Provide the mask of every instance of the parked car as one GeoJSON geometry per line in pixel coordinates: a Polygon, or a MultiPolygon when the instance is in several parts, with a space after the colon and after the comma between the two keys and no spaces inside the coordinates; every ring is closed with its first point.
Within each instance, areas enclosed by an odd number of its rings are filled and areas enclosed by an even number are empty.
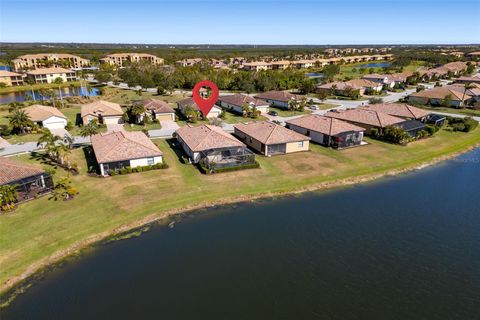
{"type": "Polygon", "coordinates": [[[267,113],[270,115],[274,116],[278,116],[278,112],[276,111],[271,110],[267,113]]]}
{"type": "Polygon", "coordinates": [[[308,108],[315,111],[320,109],[319,108],[319,107],[315,105],[310,105],[308,108]]]}

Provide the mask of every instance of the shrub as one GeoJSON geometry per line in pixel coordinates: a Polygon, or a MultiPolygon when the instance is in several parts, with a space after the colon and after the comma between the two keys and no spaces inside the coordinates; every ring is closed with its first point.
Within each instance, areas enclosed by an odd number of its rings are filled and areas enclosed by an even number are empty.
{"type": "Polygon", "coordinates": [[[428,125],[425,127],[425,131],[426,131],[428,135],[432,135],[436,133],[436,131],[437,133],[439,129],[440,128],[434,125],[428,125]]]}

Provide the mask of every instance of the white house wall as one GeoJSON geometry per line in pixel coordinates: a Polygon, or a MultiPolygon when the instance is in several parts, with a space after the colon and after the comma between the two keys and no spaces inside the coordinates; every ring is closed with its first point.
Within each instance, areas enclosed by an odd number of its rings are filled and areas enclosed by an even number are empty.
{"type": "Polygon", "coordinates": [[[67,120],[66,119],[55,116],[53,116],[47,119],[42,122],[42,126],[49,129],[61,129],[65,128],[67,124],[67,120]]]}

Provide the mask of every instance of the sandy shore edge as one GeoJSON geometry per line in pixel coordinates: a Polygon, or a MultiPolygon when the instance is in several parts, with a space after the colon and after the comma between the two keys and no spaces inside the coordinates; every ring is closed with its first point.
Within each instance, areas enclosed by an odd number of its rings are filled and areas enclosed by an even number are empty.
{"type": "MultiPolygon", "coordinates": [[[[84,240],[78,242],[65,249],[59,251],[32,264],[21,274],[11,278],[0,285],[0,296],[7,297],[7,300],[11,301],[8,296],[15,296],[14,292],[18,286],[38,272],[50,266],[55,264],[68,257],[76,254],[90,246],[94,245],[116,235],[125,233],[159,221],[168,218],[172,218],[179,214],[195,210],[216,206],[243,202],[286,195],[292,195],[307,192],[330,189],[373,181],[383,177],[399,175],[400,174],[423,169],[444,161],[449,160],[474,149],[480,147],[480,143],[469,147],[464,150],[450,154],[443,155],[426,162],[421,162],[402,169],[393,169],[381,173],[354,177],[319,183],[285,192],[281,192],[263,193],[258,195],[242,196],[227,198],[214,201],[199,203],[194,205],[168,210],[161,213],[152,214],[134,222],[91,236],[84,240]]],[[[6,301],[0,308],[9,304],[6,301]]]]}

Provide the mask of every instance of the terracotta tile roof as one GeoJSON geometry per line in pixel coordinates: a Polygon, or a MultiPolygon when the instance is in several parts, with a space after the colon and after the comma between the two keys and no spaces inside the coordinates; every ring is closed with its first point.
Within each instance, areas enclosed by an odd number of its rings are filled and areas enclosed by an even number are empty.
{"type": "Polygon", "coordinates": [[[54,107],[41,105],[33,105],[23,109],[32,121],[36,122],[43,121],[53,116],[59,117],[64,119],[68,119],[67,118],[61,111],[54,107]]]}
{"type": "Polygon", "coordinates": [[[85,59],[71,54],[61,53],[39,53],[37,54],[30,54],[18,56],[16,59],[40,59],[51,58],[55,57],[63,59],[66,58],[72,58],[85,59]]]}
{"type": "Polygon", "coordinates": [[[479,77],[475,75],[476,76],[466,77],[468,76],[463,76],[458,78],[457,81],[468,82],[479,82],[480,84],[480,77],[479,77]]]}
{"type": "Polygon", "coordinates": [[[167,102],[161,100],[150,98],[143,100],[143,106],[148,110],[153,111],[158,114],[161,113],[174,113],[175,111],[171,108],[167,102]]]}
{"type": "Polygon", "coordinates": [[[27,72],[27,74],[37,75],[48,74],[57,74],[70,73],[74,73],[74,71],[68,69],[57,67],[52,67],[50,68],[41,68],[33,70],[27,72]]]}
{"type": "MultiPolygon", "coordinates": [[[[431,89],[423,90],[419,92],[414,93],[409,96],[414,97],[428,98],[439,99],[444,99],[447,95],[451,95],[453,100],[457,100],[461,101],[463,96],[463,93],[458,92],[458,90],[453,89],[448,86],[444,87],[436,87],[431,89]]],[[[466,94],[464,100],[467,100],[472,98],[471,96],[467,95],[466,94]]]]}
{"type": "Polygon", "coordinates": [[[465,89],[465,85],[463,84],[456,84],[445,86],[448,88],[452,90],[458,92],[462,97],[465,91],[465,94],[471,97],[476,97],[480,96],[480,84],[475,84],[473,83],[469,85],[469,88],[465,89]]]}
{"type": "Polygon", "coordinates": [[[234,128],[255,139],[262,143],[267,145],[274,144],[278,144],[301,141],[310,140],[310,138],[296,132],[283,127],[283,126],[271,122],[263,121],[259,121],[260,122],[241,123],[234,125],[234,128]]]}
{"type": "Polygon", "coordinates": [[[301,96],[287,92],[288,91],[270,91],[262,93],[261,93],[255,96],[255,98],[260,99],[267,100],[274,100],[278,101],[287,102],[292,99],[301,99],[301,96]]]}
{"type": "Polygon", "coordinates": [[[21,74],[5,70],[0,70],[0,77],[12,77],[16,76],[14,77],[22,76],[21,74]]]}
{"type": "Polygon", "coordinates": [[[22,179],[32,176],[38,175],[44,173],[44,170],[36,166],[24,164],[20,162],[15,161],[9,158],[0,157],[0,185],[8,184],[16,181],[22,179]]]}
{"type": "Polygon", "coordinates": [[[232,94],[234,95],[229,95],[219,96],[218,100],[223,102],[238,106],[241,106],[245,104],[245,103],[252,104],[255,106],[266,106],[270,105],[266,101],[258,99],[256,99],[250,96],[242,94],[232,94]]]}
{"type": "Polygon", "coordinates": [[[384,103],[378,104],[368,105],[362,108],[369,110],[372,110],[383,113],[398,117],[407,118],[419,119],[426,116],[431,113],[424,110],[407,104],[395,103],[384,103]]]}
{"type": "Polygon", "coordinates": [[[100,100],[87,104],[81,106],[81,118],[88,115],[97,116],[100,114],[103,116],[123,116],[123,111],[119,104],[103,100],[100,100]]]}
{"type": "Polygon", "coordinates": [[[196,104],[193,99],[194,98],[188,98],[184,99],[177,101],[177,104],[179,108],[183,108],[189,106],[190,106],[196,110],[199,110],[198,106],[196,104]]]}
{"type": "Polygon", "coordinates": [[[327,135],[334,136],[344,132],[359,131],[365,131],[365,129],[363,128],[338,119],[313,114],[311,115],[306,115],[301,117],[286,121],[286,123],[290,124],[327,135]]]}
{"type": "Polygon", "coordinates": [[[381,128],[405,121],[404,119],[379,112],[373,110],[369,110],[358,108],[352,109],[332,111],[326,112],[325,116],[347,121],[354,122],[360,124],[364,124],[372,126],[381,128]]]}
{"type": "Polygon", "coordinates": [[[98,163],[104,163],[137,159],[150,157],[161,156],[162,152],[158,148],[143,132],[137,132],[117,131],[119,132],[114,132],[98,134],[91,137],[91,142],[98,163]]]}
{"type": "Polygon", "coordinates": [[[348,85],[356,87],[369,88],[377,87],[381,85],[377,83],[366,79],[353,79],[345,82],[348,85]]]}
{"type": "Polygon", "coordinates": [[[246,147],[243,143],[219,127],[210,125],[202,125],[194,127],[188,125],[177,129],[176,133],[193,152],[199,152],[212,149],[232,147],[246,147]]]}
{"type": "Polygon", "coordinates": [[[319,89],[333,89],[334,85],[337,91],[338,90],[344,90],[348,88],[350,88],[354,90],[358,90],[362,88],[361,87],[353,84],[350,84],[346,82],[334,82],[330,83],[324,84],[316,87],[319,89]]]}

